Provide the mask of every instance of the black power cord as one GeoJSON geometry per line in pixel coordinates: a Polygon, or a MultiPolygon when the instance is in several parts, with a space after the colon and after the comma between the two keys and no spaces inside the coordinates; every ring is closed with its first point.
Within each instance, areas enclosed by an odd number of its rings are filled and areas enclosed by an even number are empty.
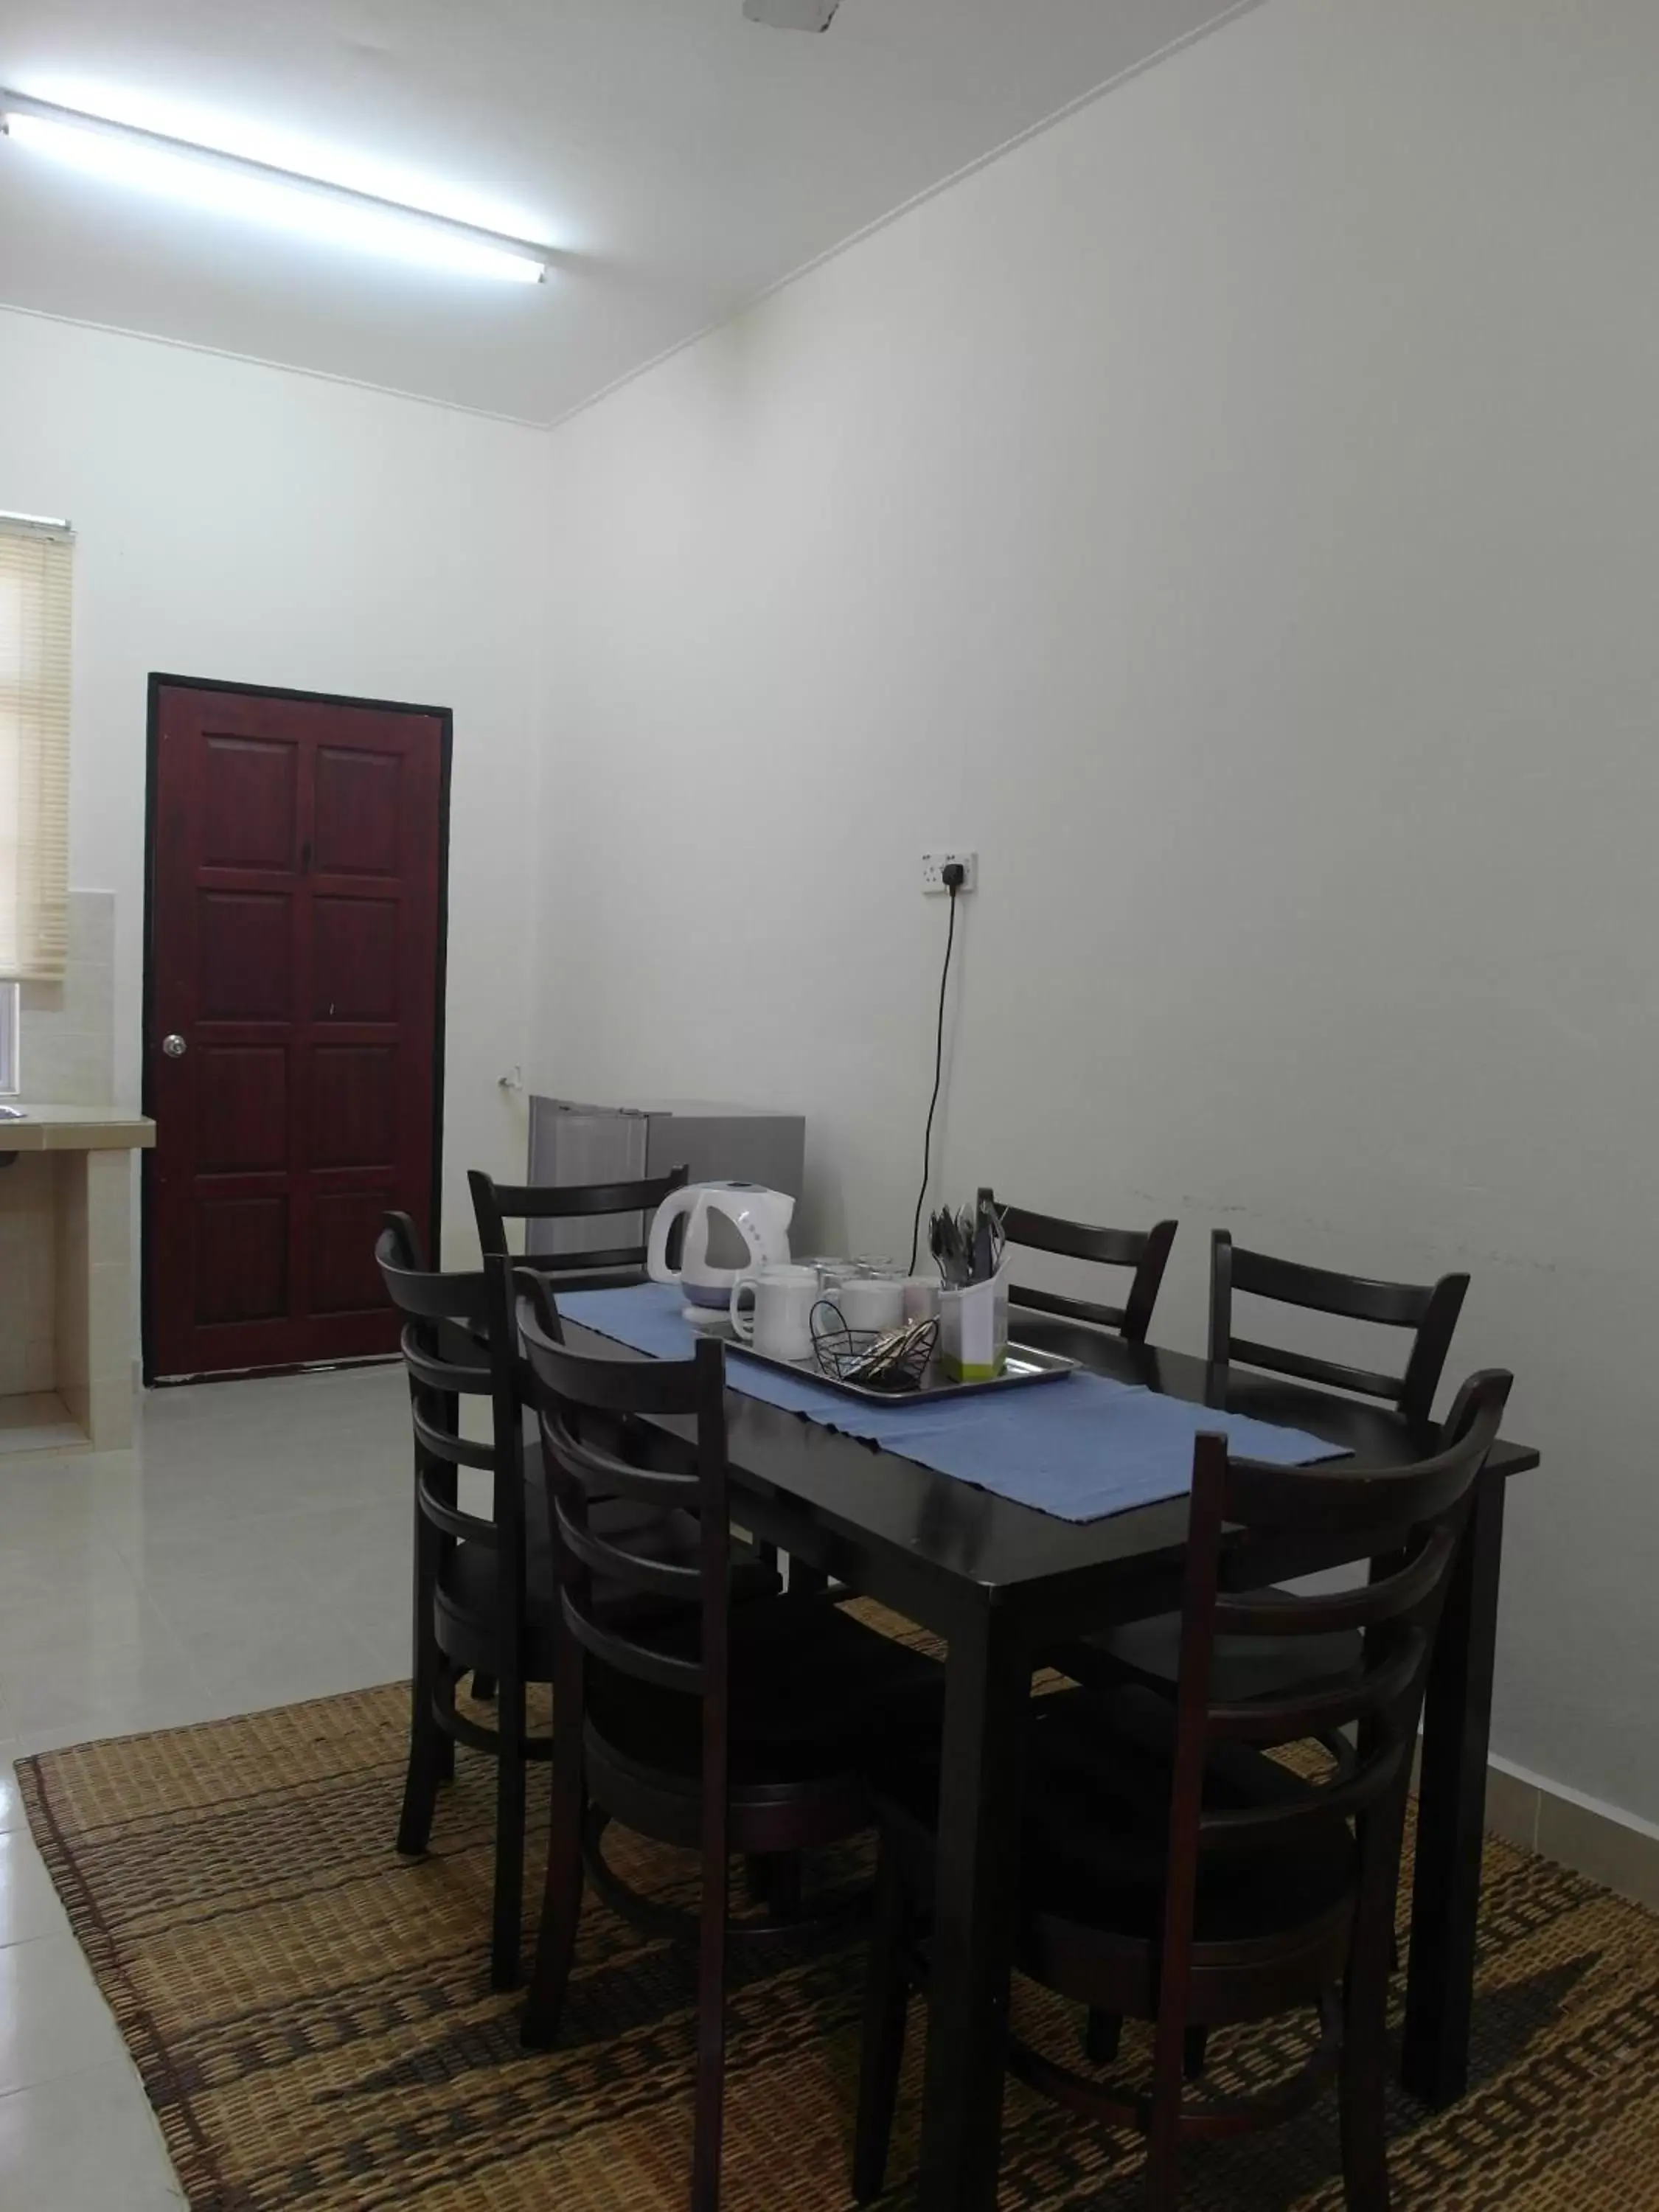
{"type": "Polygon", "coordinates": [[[942,1080],[944,1030],[949,976],[953,947],[957,898],[966,875],[962,863],[949,863],[942,872],[942,879],[949,893],[950,910],[947,939],[939,998],[934,1078],[925,1133],[923,1174],[916,1203],[908,1273],[915,1274],[919,1255],[920,1227],[931,1174],[931,1139],[942,1080]]]}

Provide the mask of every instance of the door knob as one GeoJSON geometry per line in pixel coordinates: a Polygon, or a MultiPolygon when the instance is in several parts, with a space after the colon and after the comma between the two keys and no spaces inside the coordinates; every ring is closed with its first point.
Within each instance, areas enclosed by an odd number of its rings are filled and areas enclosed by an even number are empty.
{"type": "Polygon", "coordinates": [[[185,1041],[182,1035],[175,1032],[167,1034],[162,1040],[161,1048],[165,1055],[175,1060],[183,1056],[186,1049],[185,1041]]]}

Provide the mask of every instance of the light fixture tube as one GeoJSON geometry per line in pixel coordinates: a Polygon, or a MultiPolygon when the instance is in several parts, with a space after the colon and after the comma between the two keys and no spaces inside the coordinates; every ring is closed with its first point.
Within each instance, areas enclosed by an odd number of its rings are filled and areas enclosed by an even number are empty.
{"type": "Polygon", "coordinates": [[[16,143],[117,184],[356,250],[450,272],[526,283],[543,282],[551,256],[549,250],[242,157],[0,92],[0,128],[16,143]]]}

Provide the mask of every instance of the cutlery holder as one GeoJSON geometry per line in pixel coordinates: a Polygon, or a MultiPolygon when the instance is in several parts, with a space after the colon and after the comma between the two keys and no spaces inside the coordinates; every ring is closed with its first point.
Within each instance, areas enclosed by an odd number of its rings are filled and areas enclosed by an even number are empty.
{"type": "Polygon", "coordinates": [[[1006,1268],[992,1279],[959,1289],[942,1289],[939,1302],[939,1360],[947,1375],[957,1382],[981,1382],[994,1379],[1004,1370],[1008,1346],[1009,1284],[1006,1268]]]}

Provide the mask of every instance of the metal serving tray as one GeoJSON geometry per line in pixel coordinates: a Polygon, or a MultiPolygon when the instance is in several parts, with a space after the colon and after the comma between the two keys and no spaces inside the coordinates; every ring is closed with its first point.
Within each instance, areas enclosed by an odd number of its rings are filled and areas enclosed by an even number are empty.
{"type": "Polygon", "coordinates": [[[813,1358],[791,1361],[761,1353],[732,1333],[723,1336],[728,1349],[755,1363],[801,1380],[814,1382],[867,1403],[892,1406],[945,1401],[1058,1380],[1078,1370],[1080,1363],[1059,1354],[1010,1342],[1004,1373],[994,1378],[964,1382],[952,1381],[937,1364],[927,1370],[927,1378],[916,1390],[895,1392],[838,1379],[821,1370],[813,1358]]]}

